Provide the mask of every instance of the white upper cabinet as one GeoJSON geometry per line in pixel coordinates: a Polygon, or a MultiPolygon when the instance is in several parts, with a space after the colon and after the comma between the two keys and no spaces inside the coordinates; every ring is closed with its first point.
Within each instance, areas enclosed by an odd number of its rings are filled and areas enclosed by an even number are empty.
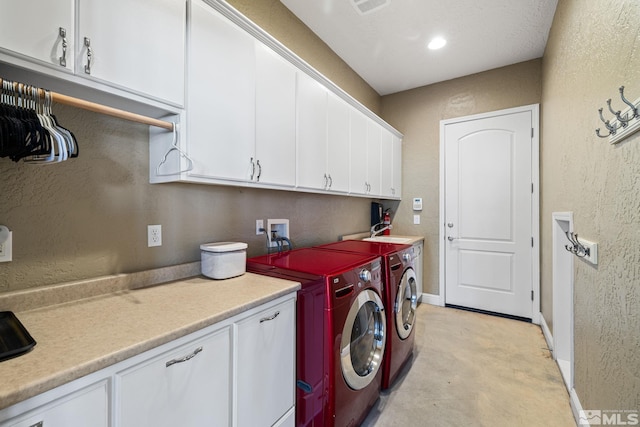
{"type": "Polygon", "coordinates": [[[365,195],[370,193],[370,186],[367,180],[367,124],[369,120],[362,112],[352,109],[350,113],[350,192],[356,194],[365,195]]]}
{"type": "Polygon", "coordinates": [[[256,165],[251,163],[254,156],[255,126],[255,64],[254,39],[249,35],[209,6],[200,1],[191,1],[189,34],[190,40],[188,65],[187,140],[187,151],[193,162],[193,169],[189,176],[247,182],[252,172],[256,173],[256,165]]]}
{"type": "Polygon", "coordinates": [[[400,199],[402,195],[402,139],[395,135],[392,135],[393,145],[393,152],[392,156],[393,160],[392,169],[393,169],[392,176],[393,177],[392,196],[395,198],[400,199]]]}
{"type": "Polygon", "coordinates": [[[384,128],[381,132],[381,137],[380,141],[381,147],[381,195],[384,197],[393,197],[393,135],[384,128]]]}
{"type": "Polygon", "coordinates": [[[397,134],[371,113],[227,4],[211,0],[188,0],[187,33],[187,93],[186,110],[180,114],[181,130],[178,145],[192,161],[171,148],[171,136],[150,131],[150,182],[182,181],[229,185],[239,185],[316,192],[332,192],[370,197],[397,198],[395,179],[397,172],[391,164],[396,157],[394,139],[397,134]],[[164,159],[167,152],[172,152],[163,167],[167,174],[156,173],[156,166],[164,159]]]}
{"type": "Polygon", "coordinates": [[[369,185],[369,194],[374,195],[383,195],[381,190],[382,180],[382,158],[381,154],[382,132],[382,127],[371,119],[368,119],[367,124],[367,182],[369,185]]]}
{"type": "Polygon", "coordinates": [[[327,122],[327,89],[317,81],[302,72],[298,73],[297,90],[297,186],[312,189],[324,189],[328,186],[326,172],[327,122]]]}
{"type": "Polygon", "coordinates": [[[79,44],[76,48],[76,74],[83,73],[105,82],[111,83],[142,94],[181,105],[184,100],[184,76],[186,5],[184,0],[78,0],[78,27],[77,32],[79,44]]]}
{"type": "Polygon", "coordinates": [[[255,45],[256,62],[255,101],[255,155],[256,169],[252,180],[258,183],[291,186],[295,185],[295,164],[296,160],[295,149],[296,68],[267,46],[256,40],[255,45]]]}
{"type": "Polygon", "coordinates": [[[115,88],[131,94],[158,101],[179,106],[184,105],[184,78],[186,11],[185,0],[159,0],[151,2],[147,0],[54,0],[48,1],[26,0],[2,1],[3,22],[0,28],[0,50],[7,55],[1,59],[22,67],[33,67],[44,74],[49,70],[65,72],[56,76],[108,92],[115,88]]]}
{"type": "Polygon", "coordinates": [[[12,1],[3,1],[1,5],[3,18],[0,27],[0,49],[51,65],[58,68],[70,71],[74,70],[75,15],[74,0],[51,0],[47,1],[35,0],[14,0],[12,1]]]}
{"type": "Polygon", "coordinates": [[[328,120],[327,163],[326,169],[328,178],[328,190],[345,193],[349,191],[350,147],[350,111],[351,107],[344,101],[329,91],[328,96],[328,103],[327,116],[328,120]]]}

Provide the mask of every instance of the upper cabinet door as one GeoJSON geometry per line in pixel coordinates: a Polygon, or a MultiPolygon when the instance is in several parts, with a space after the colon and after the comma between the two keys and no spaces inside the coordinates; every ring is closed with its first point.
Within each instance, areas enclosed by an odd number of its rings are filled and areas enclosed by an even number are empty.
{"type": "Polygon", "coordinates": [[[328,107],[327,111],[328,123],[327,158],[327,174],[329,179],[328,190],[340,192],[349,192],[350,146],[350,106],[344,101],[337,96],[330,92],[328,95],[328,107]]]}
{"type": "Polygon", "coordinates": [[[393,197],[399,199],[401,198],[402,194],[402,141],[398,136],[392,135],[393,143],[393,186],[393,197]]]}
{"type": "Polygon", "coordinates": [[[381,137],[380,141],[381,147],[381,196],[390,198],[394,197],[393,182],[393,135],[387,130],[383,128],[381,131],[381,137]]]}
{"type": "Polygon", "coordinates": [[[254,38],[209,6],[200,1],[191,1],[190,20],[190,45],[188,67],[188,106],[187,152],[193,160],[193,170],[188,174],[196,177],[215,178],[237,181],[248,181],[257,171],[254,156],[255,134],[255,63],[254,38]]]}
{"type": "Polygon", "coordinates": [[[314,79],[299,71],[297,87],[297,186],[314,189],[325,189],[329,183],[326,174],[327,117],[327,89],[314,79]]]}
{"type": "Polygon", "coordinates": [[[0,27],[0,49],[19,54],[73,72],[74,58],[74,27],[75,23],[74,6],[75,0],[14,0],[12,1],[3,1],[1,5],[3,18],[0,27]],[[64,30],[65,37],[61,35],[60,28],[64,30]],[[66,42],[66,53],[64,46],[66,42]]]}
{"type": "Polygon", "coordinates": [[[257,40],[255,44],[256,64],[255,124],[256,128],[255,135],[256,140],[255,149],[257,172],[254,176],[254,182],[284,186],[295,186],[295,132],[296,70],[294,66],[268,47],[257,40]]]}
{"type": "Polygon", "coordinates": [[[367,181],[367,124],[369,119],[361,112],[351,108],[350,115],[350,192],[356,194],[369,194],[369,185],[367,181]]]}
{"type": "MultiPolygon", "coordinates": [[[[184,102],[184,70],[185,48],[186,6],[185,0],[78,0],[78,41],[81,46],[76,46],[76,74],[90,76],[117,86],[181,106],[184,102]]],[[[42,15],[44,20],[50,20],[50,16],[42,15]]],[[[45,4],[50,2],[39,2],[45,4]]]]}
{"type": "Polygon", "coordinates": [[[381,179],[382,175],[381,170],[381,145],[382,129],[380,125],[371,119],[367,119],[367,181],[369,185],[369,194],[374,195],[381,195],[381,179]]]}

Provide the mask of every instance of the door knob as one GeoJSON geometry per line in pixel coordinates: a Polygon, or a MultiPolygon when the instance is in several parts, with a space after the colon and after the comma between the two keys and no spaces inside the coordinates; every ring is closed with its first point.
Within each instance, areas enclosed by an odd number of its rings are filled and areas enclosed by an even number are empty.
{"type": "Polygon", "coordinates": [[[447,239],[451,242],[455,240],[455,238],[451,236],[448,236],[447,239]]]}

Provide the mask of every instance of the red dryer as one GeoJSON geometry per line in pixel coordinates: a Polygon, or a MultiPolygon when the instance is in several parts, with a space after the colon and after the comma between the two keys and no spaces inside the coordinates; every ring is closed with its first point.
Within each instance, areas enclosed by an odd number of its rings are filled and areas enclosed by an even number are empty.
{"type": "Polygon", "coordinates": [[[369,254],[361,254],[309,248],[247,259],[247,271],[259,274],[299,281],[302,285],[297,297],[296,415],[296,426],[358,426],[379,397],[382,378],[382,363],[386,338],[386,320],[382,298],[382,269],[380,257],[369,254]]]}
{"type": "Polygon", "coordinates": [[[384,274],[384,287],[383,300],[386,310],[386,319],[388,327],[387,340],[383,362],[383,372],[382,389],[386,389],[391,386],[412,354],[415,340],[414,326],[417,301],[416,275],[413,266],[413,247],[410,245],[358,240],[346,240],[319,246],[317,248],[377,255],[382,257],[384,274]]]}

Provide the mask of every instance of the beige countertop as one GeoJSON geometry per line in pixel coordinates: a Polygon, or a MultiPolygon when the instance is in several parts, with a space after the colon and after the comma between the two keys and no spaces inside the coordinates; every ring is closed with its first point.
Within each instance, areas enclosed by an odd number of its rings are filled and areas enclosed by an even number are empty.
{"type": "Polygon", "coordinates": [[[38,343],[31,352],[15,358],[0,362],[0,409],[4,408],[188,334],[194,332],[299,289],[298,283],[247,273],[239,277],[225,280],[213,280],[199,276],[135,290],[123,290],[51,306],[16,312],[17,317],[38,343]]]}

